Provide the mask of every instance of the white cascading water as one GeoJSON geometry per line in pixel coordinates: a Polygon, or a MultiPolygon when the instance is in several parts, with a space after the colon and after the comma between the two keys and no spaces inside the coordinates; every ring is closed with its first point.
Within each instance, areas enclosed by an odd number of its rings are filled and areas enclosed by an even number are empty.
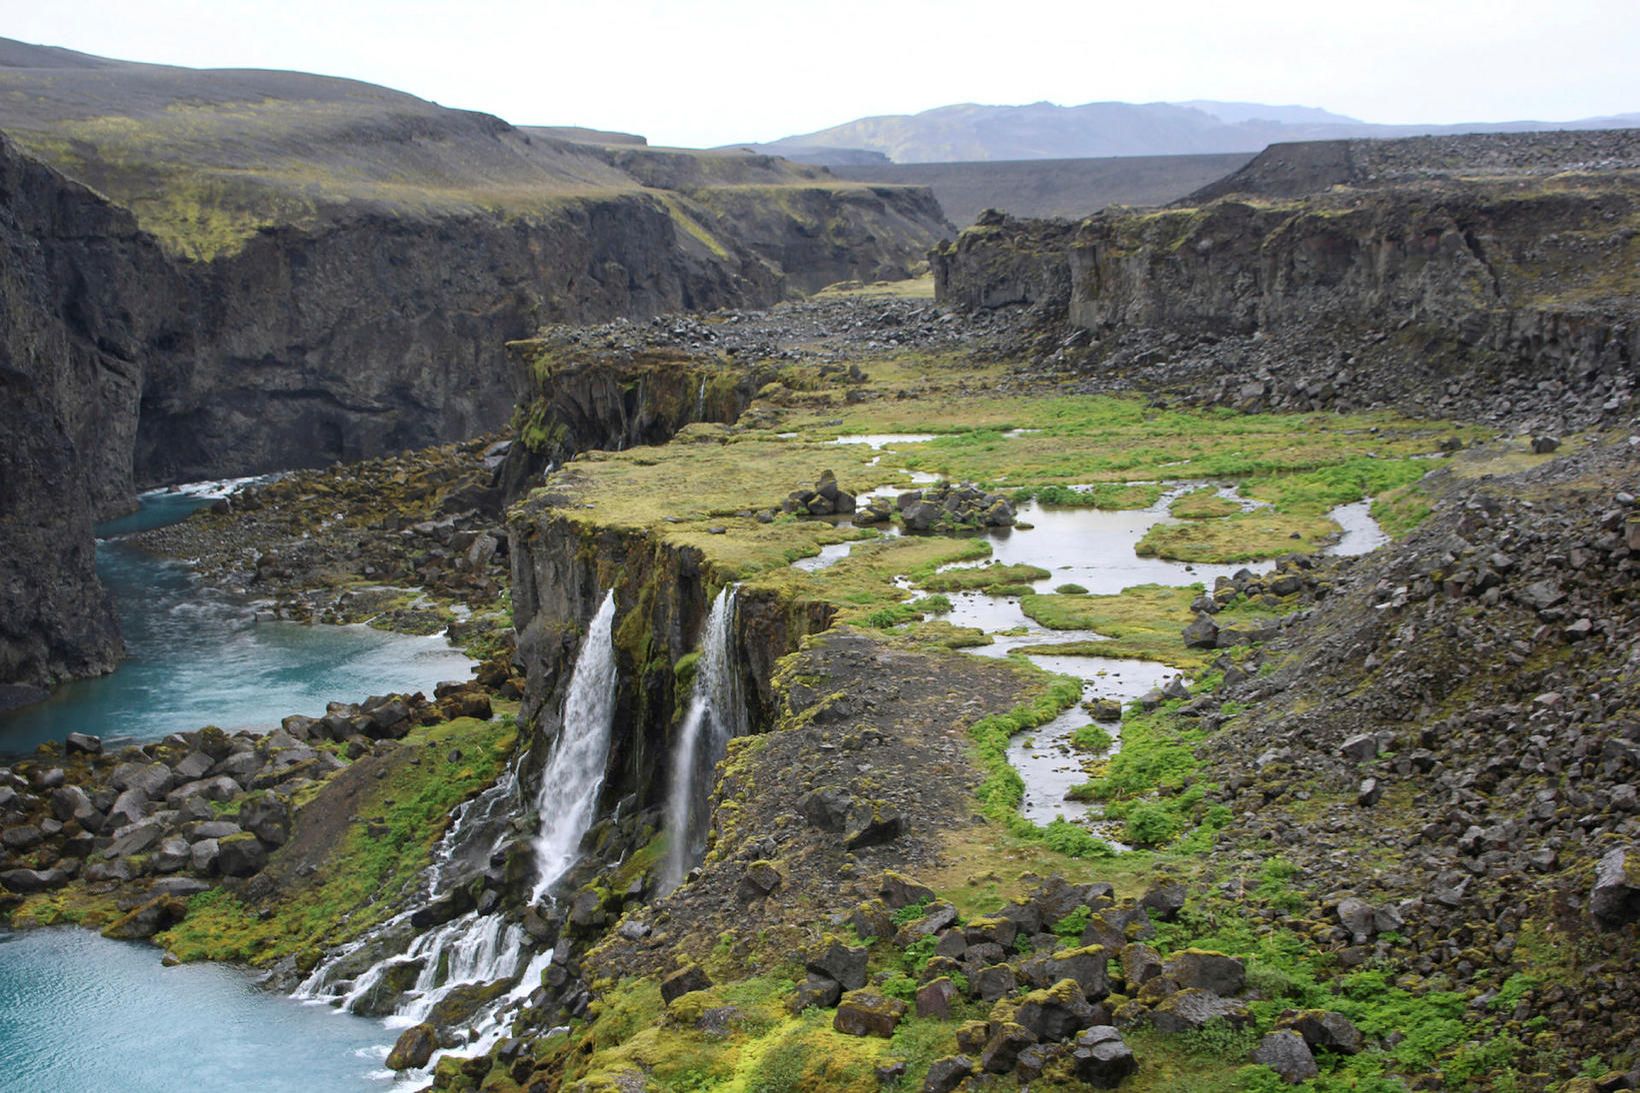
{"type": "MultiPolygon", "coordinates": [[[[506,1014],[537,989],[554,952],[549,947],[527,957],[527,933],[500,914],[470,912],[417,936],[406,951],[383,959],[349,981],[340,974],[351,956],[375,938],[402,927],[413,912],[405,911],[319,965],[293,993],[295,997],[352,1010],[370,994],[393,967],[420,963],[416,980],[384,1023],[390,1030],[419,1024],[458,987],[517,979],[510,992],[491,1002],[464,1023],[471,1033],[461,1053],[482,1053],[507,1033],[506,1014]]],[[[533,899],[539,899],[574,863],[581,840],[593,822],[611,742],[616,695],[616,675],[613,640],[614,596],[608,593],[592,622],[571,677],[559,735],[544,767],[534,806],[542,822],[534,846],[539,878],[533,899]]],[[[424,888],[430,897],[444,896],[457,852],[471,853],[475,834],[515,797],[519,786],[516,764],[497,783],[464,807],[436,849],[424,888]]],[[[485,860],[496,847],[494,839],[486,842],[473,860],[485,860]]]]}
{"type": "Polygon", "coordinates": [[[699,651],[691,701],[682,726],[673,759],[666,810],[666,828],[669,838],[668,854],[659,884],[663,892],[675,889],[703,854],[706,840],[706,808],[716,767],[726,753],[729,739],[746,732],[746,713],[734,648],[734,633],[737,587],[728,584],[717,595],[706,622],[699,651]]]}
{"type": "Polygon", "coordinates": [[[561,728],[542,773],[535,806],[542,823],[534,845],[538,879],[531,899],[538,902],[575,862],[581,840],[592,825],[605,776],[615,713],[617,680],[613,638],[614,594],[610,591],[594,617],[573,670],[561,720],[561,728]]]}

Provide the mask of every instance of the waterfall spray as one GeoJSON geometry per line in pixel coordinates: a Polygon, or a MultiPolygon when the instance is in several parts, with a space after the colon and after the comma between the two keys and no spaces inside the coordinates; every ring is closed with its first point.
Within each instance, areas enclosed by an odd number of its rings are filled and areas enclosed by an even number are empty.
{"type": "Polygon", "coordinates": [[[560,731],[542,773],[535,804],[542,825],[534,843],[538,879],[531,899],[538,900],[574,864],[581,840],[594,821],[610,747],[616,701],[616,671],[613,640],[614,594],[610,591],[593,619],[575,665],[565,702],[560,731]]]}
{"type": "Polygon", "coordinates": [[[662,891],[674,889],[705,851],[707,808],[715,768],[725,754],[729,739],[746,731],[746,716],[734,646],[734,628],[737,588],[725,585],[714,601],[701,640],[692,697],[674,752],[666,814],[669,848],[661,879],[662,891]]]}

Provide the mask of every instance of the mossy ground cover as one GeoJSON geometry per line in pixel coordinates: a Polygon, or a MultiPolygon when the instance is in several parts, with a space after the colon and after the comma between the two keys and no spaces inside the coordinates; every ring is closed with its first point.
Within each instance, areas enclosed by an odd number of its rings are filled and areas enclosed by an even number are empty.
{"type": "Polygon", "coordinates": [[[934,433],[936,439],[902,448],[905,466],[959,480],[1026,487],[1148,480],[1240,480],[1307,473],[1364,459],[1397,460],[1438,451],[1441,440],[1455,436],[1469,440],[1486,434],[1472,427],[1409,420],[1389,414],[1241,414],[1228,409],[1180,410],[1155,408],[1136,398],[1084,395],[997,396],[984,392],[982,376],[965,383],[961,362],[928,356],[906,357],[891,376],[883,363],[871,365],[874,385],[896,386],[921,380],[931,388],[914,400],[883,398],[845,403],[840,392],[820,391],[788,419],[788,428],[833,433],[934,433]]]}
{"type": "Polygon", "coordinates": [[[1215,487],[1203,487],[1180,495],[1169,504],[1169,514],[1180,519],[1207,519],[1229,516],[1243,511],[1244,506],[1232,499],[1222,496],[1215,487]]]}
{"type": "MultiPolygon", "coordinates": [[[[1200,584],[1183,586],[1139,585],[1113,595],[1063,594],[1033,594],[1020,598],[1021,611],[1046,628],[1057,630],[1093,630],[1111,640],[1091,643],[1047,643],[1030,647],[1034,652],[1134,658],[1156,661],[1184,671],[1199,671],[1216,655],[1216,651],[1186,648],[1181,632],[1195,617],[1189,606],[1204,590],[1200,584]]],[[[1273,606],[1241,598],[1225,606],[1215,618],[1221,626],[1280,616],[1286,605],[1273,606]]]]}
{"type": "MultiPolygon", "coordinates": [[[[447,825],[453,807],[495,780],[516,746],[517,729],[510,712],[488,721],[465,718],[413,730],[364,796],[351,806],[353,821],[323,865],[309,878],[293,878],[289,889],[264,909],[248,903],[223,886],[193,898],[186,920],[155,939],[183,961],[206,959],[264,964],[289,953],[306,954],[350,940],[395,911],[393,896],[411,886],[430,861],[432,848],[447,825]],[[418,752],[419,764],[407,761],[418,752]]],[[[268,868],[277,869],[280,851],[276,852],[268,868]]]]}
{"type": "Polygon", "coordinates": [[[754,517],[832,469],[843,489],[857,493],[883,485],[911,488],[905,469],[1017,492],[1046,504],[1138,509],[1156,503],[1165,482],[1206,478],[1238,483],[1246,495],[1270,503],[1252,512],[1228,511],[1226,502],[1192,494],[1184,507],[1199,518],[1158,527],[1140,544],[1139,552],[1188,561],[1244,561],[1315,548],[1338,528],[1325,515],[1332,506],[1407,487],[1434,465],[1427,458],[1453,435],[1470,442],[1482,434],[1474,429],[1373,414],[1240,414],[1233,411],[1157,409],[1134,397],[1042,394],[1003,398],[992,393],[1003,366],[926,353],[906,353],[870,361],[865,383],[828,383],[803,366],[784,366],[747,411],[757,430],[691,425],[668,446],[583,455],[557,476],[554,484],[572,489],[573,502],[560,511],[591,526],[642,529],[702,550],[722,579],[747,579],[866,532],[788,515],[763,523],[754,517]],[[933,434],[928,442],[896,442],[884,453],[863,445],[828,443],[841,435],[933,434]]]}

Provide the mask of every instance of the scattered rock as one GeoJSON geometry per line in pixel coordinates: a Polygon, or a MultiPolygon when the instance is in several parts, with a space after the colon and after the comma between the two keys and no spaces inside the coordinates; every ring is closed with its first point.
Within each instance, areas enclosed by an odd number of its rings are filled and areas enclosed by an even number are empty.
{"type": "Polygon", "coordinates": [[[834,1023],[835,1031],[854,1036],[876,1036],[889,1039],[908,1009],[906,1003],[885,996],[873,990],[857,990],[846,993],[839,1003],[834,1023]]]}
{"type": "Polygon", "coordinates": [[[437,1048],[437,1032],[432,1024],[424,1022],[406,1029],[395,1043],[386,1060],[386,1066],[392,1070],[399,1071],[424,1068],[437,1048]]]}
{"type": "Polygon", "coordinates": [[[1308,1044],[1302,1035],[1291,1029],[1280,1029],[1267,1034],[1251,1054],[1252,1061],[1274,1070],[1282,1079],[1291,1084],[1295,1084],[1317,1077],[1319,1069],[1308,1044]]]}
{"type": "Polygon", "coordinates": [[[668,1006],[677,998],[684,994],[707,989],[712,986],[711,980],[701,968],[693,964],[689,964],[665,977],[661,982],[660,989],[664,1001],[668,1006]]]}

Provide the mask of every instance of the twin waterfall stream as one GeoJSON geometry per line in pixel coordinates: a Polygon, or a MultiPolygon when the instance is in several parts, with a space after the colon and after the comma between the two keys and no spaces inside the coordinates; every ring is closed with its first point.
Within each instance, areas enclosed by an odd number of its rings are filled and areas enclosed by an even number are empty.
{"type": "MultiPolygon", "coordinates": [[[[613,635],[615,600],[611,590],[592,620],[572,671],[559,730],[533,793],[523,783],[519,759],[494,785],[462,807],[435,851],[416,910],[403,912],[323,960],[295,990],[295,997],[348,1012],[381,1014],[379,997],[403,993],[383,1024],[389,1029],[405,1029],[427,1020],[456,990],[512,981],[511,989],[487,1002],[463,1023],[469,1038],[453,1050],[466,1054],[484,1053],[508,1032],[510,1012],[537,990],[554,955],[551,946],[530,952],[534,943],[524,928],[499,909],[469,911],[419,935],[412,919],[418,910],[452,896],[487,866],[507,835],[507,820],[531,807],[540,823],[533,844],[536,877],[530,902],[550,901],[552,888],[576,865],[581,842],[595,821],[611,747],[617,700],[617,673],[613,635]],[[361,968],[361,958],[384,950],[392,954],[361,968]]],[[[714,600],[699,647],[693,695],[674,750],[665,817],[668,852],[660,879],[660,891],[674,889],[705,852],[708,798],[714,770],[731,737],[745,732],[748,724],[734,653],[735,590],[727,585],[714,600]]]]}

